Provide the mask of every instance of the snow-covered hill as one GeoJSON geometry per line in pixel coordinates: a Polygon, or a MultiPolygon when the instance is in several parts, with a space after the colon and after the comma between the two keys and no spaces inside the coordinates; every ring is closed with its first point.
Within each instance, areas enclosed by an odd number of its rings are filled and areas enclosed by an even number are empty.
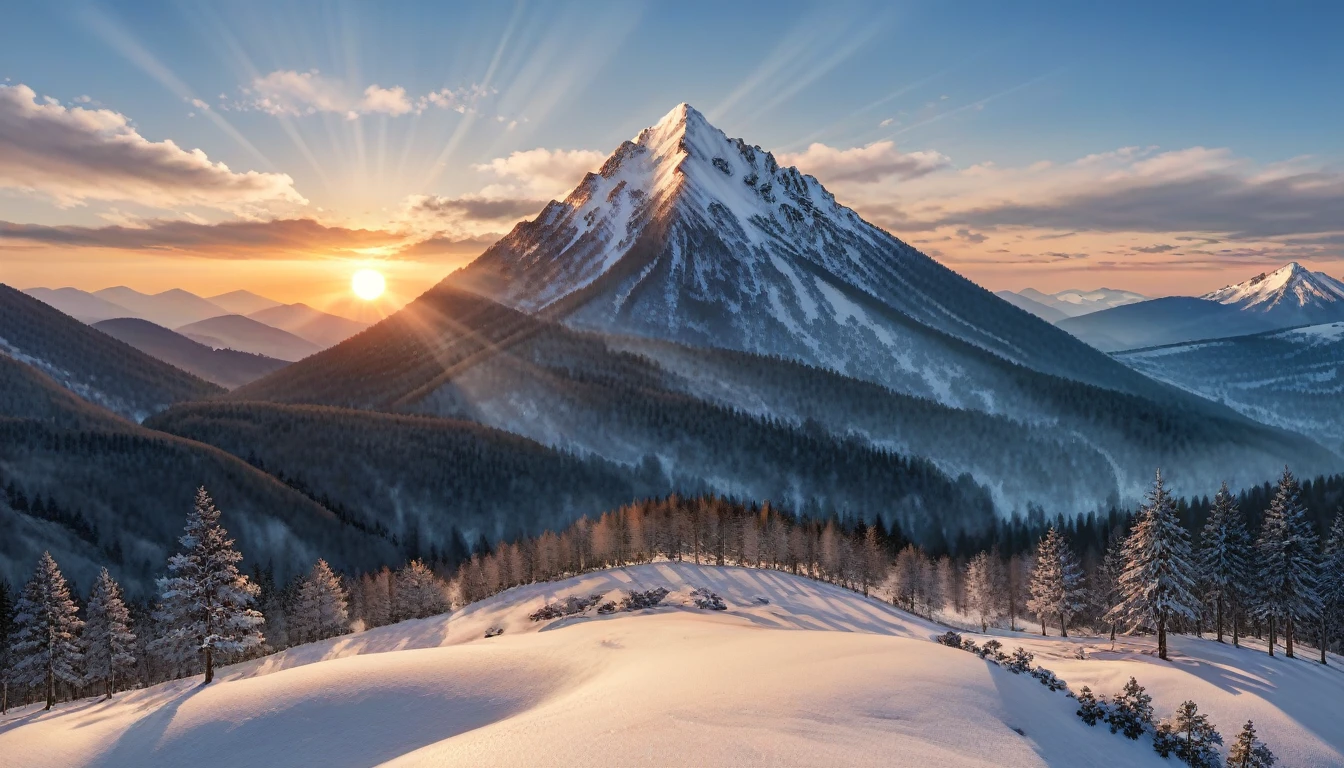
{"type": "MultiPolygon", "coordinates": [[[[1076,702],[967,653],[930,642],[943,628],[840,588],[773,571],[657,563],[517,588],[448,616],[404,623],[307,646],[225,669],[207,689],[195,679],[58,707],[53,713],[21,708],[0,723],[0,753],[7,764],[27,766],[200,766],[641,765],[1164,766],[1145,739],[1134,743],[1075,717],[1076,702]],[[600,594],[610,599],[657,587],[670,590],[661,608],[601,615],[594,610],[545,623],[527,617],[549,601],[600,594]],[[703,588],[720,595],[726,611],[696,609],[691,592],[703,588]]],[[[1192,697],[1227,736],[1250,717],[1286,766],[1329,766],[1344,762],[1344,676],[1303,659],[1287,660],[1203,640],[1177,638],[1170,663],[1155,660],[1146,641],[1110,644],[1090,638],[1048,639],[1024,636],[1001,637],[1009,648],[1022,644],[1072,685],[1110,693],[1132,675],[1149,688],[1159,715],[1192,697]]]]}
{"type": "Polygon", "coordinates": [[[1277,270],[1260,274],[1244,282],[1217,290],[1201,297],[1246,311],[1259,313],[1273,319],[1280,327],[1299,324],[1330,322],[1344,320],[1344,283],[1322,272],[1312,272],[1294,261],[1277,270]]]}
{"type": "Polygon", "coordinates": [[[1146,374],[1225,404],[1264,423],[1300,432],[1335,450],[1344,450],[1344,410],[1339,406],[1344,395],[1344,321],[1209,341],[1171,345],[1120,353],[1115,358],[1146,374]]]}
{"type": "Polygon", "coordinates": [[[1131,291],[1106,288],[1091,290],[1068,289],[1049,294],[1030,288],[1020,291],[1017,295],[1060,312],[1067,317],[1076,317],[1121,306],[1145,301],[1148,297],[1131,291]]]}
{"type": "Polygon", "coordinates": [[[684,103],[616,150],[596,174],[589,174],[564,201],[552,201],[535,220],[524,223],[447,281],[482,293],[517,308],[563,320],[572,327],[782,356],[818,365],[952,405],[982,409],[994,401],[999,369],[983,359],[991,354],[1042,372],[1130,392],[1144,392],[1144,383],[1064,333],[996,297],[843,207],[815,178],[779,164],[770,153],[725,134],[684,103]]]}

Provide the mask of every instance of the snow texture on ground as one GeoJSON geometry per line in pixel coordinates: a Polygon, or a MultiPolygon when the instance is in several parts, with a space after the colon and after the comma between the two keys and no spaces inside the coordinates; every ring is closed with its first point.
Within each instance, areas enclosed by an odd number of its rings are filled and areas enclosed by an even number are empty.
{"type": "MultiPolygon", "coordinates": [[[[773,571],[657,563],[591,574],[556,583],[520,587],[447,616],[403,623],[310,645],[225,669],[208,689],[195,678],[118,695],[111,703],[89,700],[61,705],[51,714],[25,707],[0,722],[0,766],[194,766],[684,765],[1111,766],[1165,765],[1144,741],[1131,742],[1076,719],[1074,701],[968,654],[929,642],[944,628],[840,588],[773,571]],[[534,623],[527,616],[557,598],[602,594],[618,603],[629,591],[657,588],[671,590],[658,609],[598,615],[595,606],[579,616],[534,623]],[[717,592],[727,611],[694,608],[695,589],[717,592]]],[[[1149,688],[1160,714],[1193,697],[1228,736],[1250,717],[1287,766],[1344,765],[1344,674],[1303,660],[1287,660],[1194,638],[1175,638],[1171,664],[1156,660],[1146,639],[1111,645],[1096,638],[1063,639],[1019,636],[1001,638],[1009,649],[1020,643],[1071,684],[1110,693],[1132,675],[1149,688]]]]}

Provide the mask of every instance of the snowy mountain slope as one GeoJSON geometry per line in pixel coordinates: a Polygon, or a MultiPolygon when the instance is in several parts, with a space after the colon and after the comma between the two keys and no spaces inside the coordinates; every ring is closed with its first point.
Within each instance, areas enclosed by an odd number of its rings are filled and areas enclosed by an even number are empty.
{"type": "MultiPolygon", "coordinates": [[[[86,700],[45,713],[29,706],[0,721],[0,752],[27,766],[229,766],[502,765],[756,765],[1165,766],[1146,740],[1134,742],[1079,721],[1074,701],[968,654],[931,642],[943,628],[847,590],[775,571],[669,563],[654,563],[519,587],[446,616],[403,623],[301,647],[221,670],[209,688],[190,678],[118,695],[111,703],[86,700]],[[559,597],[601,594],[618,601],[628,590],[669,589],[659,609],[531,622],[527,615],[559,597]],[[699,611],[688,598],[694,588],[708,588],[723,597],[726,611],[699,611]],[[499,627],[504,634],[485,639],[486,629],[499,627]]],[[[1337,766],[1344,751],[1344,732],[1330,726],[1344,713],[1344,684],[1335,670],[1187,638],[1174,638],[1172,663],[1156,661],[1146,638],[1125,642],[1112,654],[1096,638],[1055,639],[1016,635],[1000,638],[1008,648],[1023,644],[1071,684],[1108,692],[1132,674],[1147,686],[1161,715],[1192,695],[1227,736],[1250,716],[1286,766],[1337,766]],[[1071,658],[1083,646],[1087,660],[1071,658]]]]}
{"type": "Polygon", "coordinates": [[[1275,271],[1261,274],[1244,282],[1226,287],[1207,294],[1202,298],[1266,316],[1279,327],[1302,324],[1344,321],[1344,283],[1324,273],[1310,271],[1294,261],[1275,271]]]}
{"type": "Polygon", "coordinates": [[[1277,327],[1263,315],[1239,311],[1235,308],[1211,300],[1188,297],[1164,297],[1061,320],[1057,326],[1097,349],[1110,352],[1191,341],[1256,333],[1277,327]]]}
{"type": "Polygon", "coordinates": [[[725,135],[684,103],[613,153],[597,174],[589,174],[563,202],[551,202],[535,220],[520,225],[447,282],[474,290],[531,313],[541,313],[574,327],[789,357],[957,406],[992,399],[994,384],[982,358],[1000,357],[1040,371],[1129,392],[1148,392],[1148,383],[1042,321],[1011,306],[861,218],[842,205],[813,178],[777,164],[772,154],[725,135]],[[947,344],[948,338],[968,344],[964,347],[947,344]]]}
{"type": "Polygon", "coordinates": [[[1033,299],[1022,294],[1006,290],[994,292],[996,296],[1052,324],[1071,316],[1060,309],[1033,299]]]}
{"type": "Polygon", "coordinates": [[[1023,290],[1020,295],[1059,310],[1072,318],[1090,313],[1147,300],[1145,296],[1131,291],[1103,288],[1093,290],[1067,289],[1048,295],[1029,288],[1023,290]]]}
{"type": "Polygon", "coordinates": [[[1338,452],[1344,448],[1344,321],[1210,341],[1171,345],[1116,354],[1116,359],[1144,373],[1227,405],[1258,421],[1303,433],[1338,452]]]}

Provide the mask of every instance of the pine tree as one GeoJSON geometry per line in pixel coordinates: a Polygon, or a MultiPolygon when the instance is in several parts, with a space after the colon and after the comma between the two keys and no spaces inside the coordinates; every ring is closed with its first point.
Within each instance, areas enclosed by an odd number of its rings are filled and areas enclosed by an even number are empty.
{"type": "Polygon", "coordinates": [[[1227,768],[1269,768],[1277,762],[1276,758],[1264,743],[1258,740],[1252,721],[1248,720],[1243,729],[1229,749],[1227,760],[1227,768]]]}
{"type": "Polygon", "coordinates": [[[169,576],[158,581],[161,599],[156,618],[165,629],[158,645],[171,658],[182,661],[199,655],[204,667],[204,685],[212,682],[216,654],[237,653],[263,643],[261,627],[264,621],[262,614],[251,608],[260,590],[236,567],[242,557],[220,523],[220,514],[204,487],[197,490],[193,511],[188,517],[184,535],[179,540],[183,551],[169,559],[169,576]]]}
{"type": "Polygon", "coordinates": [[[427,617],[445,611],[446,603],[442,587],[432,571],[420,561],[412,560],[396,574],[394,605],[393,613],[398,621],[427,617]]]}
{"type": "Polygon", "coordinates": [[[988,553],[982,551],[970,559],[966,569],[965,584],[968,611],[980,621],[982,632],[987,631],[989,624],[998,618],[1000,605],[998,576],[1000,569],[997,560],[988,553]]]}
{"type": "Polygon", "coordinates": [[[1233,614],[1233,644],[1238,644],[1239,629],[1235,618],[1250,580],[1252,555],[1250,539],[1236,501],[1229,491],[1227,484],[1223,483],[1214,500],[1208,520],[1202,532],[1198,557],[1199,579],[1203,586],[1206,598],[1214,606],[1217,641],[1223,642],[1226,613],[1230,609],[1233,614]]]}
{"type": "Polygon", "coordinates": [[[8,707],[8,688],[10,680],[12,664],[12,655],[11,650],[13,629],[14,607],[13,600],[8,582],[0,577],[0,715],[6,714],[8,707]]]}
{"type": "Polygon", "coordinates": [[[1108,713],[1108,709],[1104,701],[1099,701],[1088,686],[1083,686],[1077,697],[1079,704],[1077,714],[1088,726],[1094,726],[1099,722],[1106,720],[1108,713]]]}
{"type": "Polygon", "coordinates": [[[1086,605],[1086,590],[1083,583],[1082,569],[1071,549],[1055,527],[1051,526],[1039,544],[1037,550],[1036,565],[1031,577],[1028,609],[1040,616],[1042,635],[1046,634],[1047,617],[1053,615],[1059,618],[1062,636],[1066,638],[1069,618],[1084,609],[1086,605]]]}
{"type": "Polygon", "coordinates": [[[136,667],[135,645],[136,637],[131,630],[131,615],[123,600],[120,587],[103,567],[96,582],[85,609],[87,619],[85,625],[83,639],[86,675],[86,683],[104,683],[107,698],[111,698],[117,688],[118,682],[134,674],[136,667]]]}
{"type": "Polygon", "coordinates": [[[1125,567],[1120,577],[1121,602],[1108,613],[1108,618],[1127,624],[1131,629],[1145,627],[1156,631],[1158,639],[1158,656],[1167,660],[1167,631],[1170,623],[1177,618],[1194,618],[1197,602],[1192,592],[1193,585],[1190,547],[1187,533],[1180,523],[1159,471],[1146,505],[1141,509],[1132,533],[1125,541],[1125,567]]]}
{"type": "Polygon", "coordinates": [[[1101,562],[1095,570],[1092,581],[1092,604],[1109,627],[1110,639],[1113,643],[1116,638],[1117,621],[1110,614],[1113,608],[1118,605],[1121,599],[1119,584],[1119,577],[1124,568],[1124,547],[1125,537],[1123,529],[1118,526],[1113,530],[1101,562]]]}
{"type": "Polygon", "coordinates": [[[1259,595],[1255,609],[1258,615],[1270,623],[1269,653],[1273,656],[1276,625],[1282,625],[1287,657],[1294,657],[1294,628],[1317,615],[1321,608],[1317,575],[1317,538],[1300,500],[1300,490],[1296,480],[1286,466],[1274,498],[1266,512],[1257,546],[1259,595]]]}
{"type": "Polygon", "coordinates": [[[290,629],[295,643],[312,642],[347,633],[349,629],[346,594],[338,578],[324,560],[319,559],[299,586],[290,629]]]}
{"type": "Polygon", "coordinates": [[[1131,676],[1122,693],[1113,696],[1106,718],[1112,733],[1120,732],[1129,739],[1136,740],[1153,725],[1153,712],[1150,695],[1131,676]]]}
{"type": "Polygon", "coordinates": [[[15,659],[14,669],[17,682],[33,686],[43,685],[47,710],[56,704],[56,683],[80,683],[79,665],[82,660],[78,637],[84,623],[77,617],[77,610],[65,580],[50,553],[43,553],[33,576],[25,586],[16,605],[12,649],[15,659]]]}
{"type": "Polygon", "coordinates": [[[1321,576],[1320,593],[1322,605],[1320,613],[1320,660],[1322,664],[1327,664],[1327,651],[1333,639],[1338,620],[1344,613],[1344,507],[1337,512],[1325,546],[1324,556],[1320,571],[1321,576]]]}
{"type": "Polygon", "coordinates": [[[1221,758],[1217,747],[1222,745],[1223,739],[1206,715],[1199,713],[1196,703],[1187,700],[1179,706],[1173,718],[1163,720],[1155,730],[1154,747],[1158,754],[1164,757],[1174,754],[1178,759],[1195,768],[1219,768],[1221,758]]]}

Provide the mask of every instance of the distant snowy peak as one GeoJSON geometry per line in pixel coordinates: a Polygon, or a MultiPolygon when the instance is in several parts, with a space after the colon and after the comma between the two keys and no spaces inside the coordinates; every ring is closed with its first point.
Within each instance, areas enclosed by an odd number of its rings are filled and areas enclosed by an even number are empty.
{"type": "Polygon", "coordinates": [[[1294,261],[1277,270],[1260,274],[1250,280],[1206,294],[1202,298],[1252,311],[1269,312],[1282,309],[1337,308],[1344,312],[1344,283],[1324,273],[1310,271],[1294,261]]]}
{"type": "Polygon", "coordinates": [[[1020,291],[1018,295],[1061,312],[1068,317],[1076,317],[1091,313],[1148,300],[1146,296],[1132,291],[1104,288],[1092,290],[1066,289],[1052,294],[1047,294],[1031,288],[1020,291]]]}

